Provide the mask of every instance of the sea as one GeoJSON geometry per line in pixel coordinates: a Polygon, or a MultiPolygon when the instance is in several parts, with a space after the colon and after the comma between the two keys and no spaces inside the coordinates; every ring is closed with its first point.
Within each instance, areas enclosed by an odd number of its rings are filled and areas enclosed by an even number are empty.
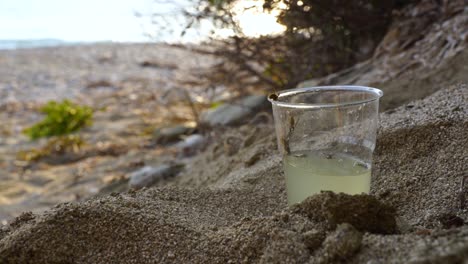
{"type": "Polygon", "coordinates": [[[72,45],[83,44],[83,42],[71,42],[65,41],[58,39],[33,39],[29,40],[0,40],[0,50],[6,50],[23,49],[43,47],[48,47],[63,46],[72,45]]]}

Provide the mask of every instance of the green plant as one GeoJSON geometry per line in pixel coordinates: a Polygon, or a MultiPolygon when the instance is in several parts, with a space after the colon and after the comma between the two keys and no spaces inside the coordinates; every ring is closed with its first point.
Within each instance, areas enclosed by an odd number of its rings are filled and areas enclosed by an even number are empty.
{"type": "Polygon", "coordinates": [[[93,110],[86,106],[81,106],[73,103],[68,100],[63,100],[62,102],[50,101],[39,110],[46,115],[43,120],[26,129],[22,132],[33,140],[44,137],[64,135],[77,131],[86,126],[91,124],[93,114],[93,110]]]}
{"type": "Polygon", "coordinates": [[[57,155],[62,155],[66,153],[79,153],[86,146],[86,142],[78,135],[64,135],[66,136],[61,136],[50,139],[45,145],[39,148],[31,148],[33,149],[19,151],[16,155],[17,160],[29,162],[33,161],[37,161],[48,156],[57,155]]]}
{"type": "Polygon", "coordinates": [[[218,101],[214,102],[213,102],[209,105],[209,109],[215,109],[224,104],[222,103],[224,102],[218,101]]]}

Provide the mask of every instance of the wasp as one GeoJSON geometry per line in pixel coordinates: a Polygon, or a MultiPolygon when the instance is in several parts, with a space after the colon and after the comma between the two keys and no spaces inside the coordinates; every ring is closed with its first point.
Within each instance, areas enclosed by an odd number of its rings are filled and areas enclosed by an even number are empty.
{"type": "Polygon", "coordinates": [[[278,95],[275,93],[273,93],[268,96],[268,97],[270,100],[277,101],[278,99],[278,95]]]}

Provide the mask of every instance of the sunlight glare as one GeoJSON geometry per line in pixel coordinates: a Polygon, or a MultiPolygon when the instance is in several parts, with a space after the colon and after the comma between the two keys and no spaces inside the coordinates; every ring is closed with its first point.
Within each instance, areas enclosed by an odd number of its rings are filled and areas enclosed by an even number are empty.
{"type": "Polygon", "coordinates": [[[278,34],[284,32],[286,28],[282,25],[277,22],[277,17],[281,10],[276,9],[269,12],[263,11],[263,1],[247,0],[242,1],[237,1],[234,7],[235,17],[245,35],[251,37],[258,37],[264,35],[271,35],[278,34]]]}

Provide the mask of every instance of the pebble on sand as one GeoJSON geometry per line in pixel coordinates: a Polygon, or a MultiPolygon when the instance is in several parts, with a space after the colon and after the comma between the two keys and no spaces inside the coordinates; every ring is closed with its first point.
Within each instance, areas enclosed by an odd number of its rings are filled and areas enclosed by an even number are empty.
{"type": "Polygon", "coordinates": [[[180,172],[183,167],[184,166],[180,164],[170,165],[164,164],[166,165],[161,165],[156,167],[150,166],[145,166],[134,172],[130,174],[129,187],[135,189],[139,189],[145,187],[149,187],[161,180],[166,179],[172,177],[176,175],[180,172]]]}

